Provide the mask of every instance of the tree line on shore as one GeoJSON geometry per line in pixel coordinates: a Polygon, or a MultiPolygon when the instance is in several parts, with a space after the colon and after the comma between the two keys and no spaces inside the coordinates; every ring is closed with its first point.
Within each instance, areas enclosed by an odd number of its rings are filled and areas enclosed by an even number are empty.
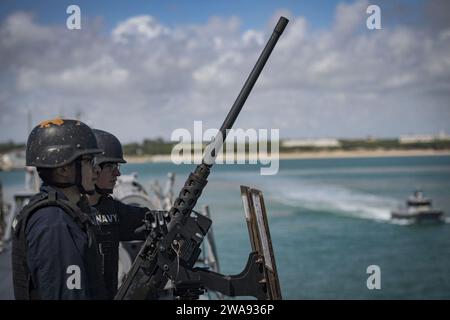
{"type": "MultiPolygon", "coordinates": [[[[397,139],[338,139],[339,146],[283,146],[282,140],[278,150],[283,153],[296,152],[331,151],[377,150],[379,149],[386,150],[450,150],[450,140],[436,140],[428,142],[420,142],[402,143],[397,139]]],[[[130,143],[124,144],[124,153],[131,156],[150,155],[158,155],[171,154],[173,148],[178,142],[165,141],[158,137],[157,139],[144,139],[142,143],[130,143]]],[[[0,143],[0,153],[3,154],[8,152],[25,148],[25,143],[16,143],[9,141],[10,142],[0,143]]],[[[247,143],[239,148],[248,152],[251,150],[258,151],[258,147],[257,143],[253,144],[247,143]]],[[[272,148],[270,141],[267,144],[267,149],[269,152],[272,148]]],[[[235,144],[234,150],[240,150],[235,144]]]]}

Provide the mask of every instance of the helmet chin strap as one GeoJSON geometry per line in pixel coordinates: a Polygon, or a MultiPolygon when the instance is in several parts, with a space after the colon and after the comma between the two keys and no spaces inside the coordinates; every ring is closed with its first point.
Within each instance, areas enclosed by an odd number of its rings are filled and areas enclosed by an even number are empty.
{"type": "Polygon", "coordinates": [[[84,194],[93,195],[95,192],[95,190],[87,191],[84,187],[82,183],[82,170],[81,159],[77,159],[75,162],[75,184],[78,188],[80,192],[80,193],[84,194]]]}
{"type": "Polygon", "coordinates": [[[95,187],[95,191],[100,194],[105,196],[113,193],[113,189],[99,188],[96,183],[95,187]]]}
{"type": "Polygon", "coordinates": [[[65,183],[53,182],[52,180],[51,185],[55,186],[59,188],[68,188],[76,185],[74,184],[76,183],[65,183]]]}

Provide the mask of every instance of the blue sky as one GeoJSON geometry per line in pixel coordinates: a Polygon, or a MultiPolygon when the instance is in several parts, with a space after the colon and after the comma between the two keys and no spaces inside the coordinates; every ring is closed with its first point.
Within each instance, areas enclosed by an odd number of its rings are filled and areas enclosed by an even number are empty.
{"type": "Polygon", "coordinates": [[[72,1],[44,1],[1,0],[0,8],[0,141],[25,141],[27,135],[26,120],[28,109],[32,112],[34,123],[58,116],[72,118],[78,115],[91,126],[113,132],[124,142],[140,141],[145,138],[162,137],[168,141],[175,128],[193,129],[193,121],[204,120],[204,128],[219,127],[269,36],[280,14],[286,14],[291,20],[248,100],[236,124],[239,128],[280,129],[280,138],[329,138],[394,137],[406,134],[450,133],[450,0],[414,0],[264,1],[72,1]],[[66,30],[66,7],[77,3],[81,8],[82,30],[66,30]],[[378,4],[381,8],[382,30],[368,30],[366,26],[368,4],[378,4]]]}
{"type": "Polygon", "coordinates": [[[81,1],[66,0],[56,1],[43,0],[39,1],[25,1],[3,0],[0,5],[2,9],[0,18],[14,11],[30,11],[36,14],[41,22],[45,24],[55,24],[65,22],[65,10],[69,4],[76,4],[80,6],[82,14],[86,14],[90,17],[97,16],[102,16],[105,20],[107,27],[111,28],[120,21],[130,16],[146,14],[150,14],[156,17],[163,23],[173,26],[173,25],[190,23],[197,24],[206,22],[207,18],[213,15],[220,16],[228,16],[235,15],[241,17],[244,22],[243,27],[250,28],[261,28],[274,11],[280,8],[287,8],[297,15],[301,14],[309,17],[315,27],[324,27],[329,26],[337,1],[331,0],[309,1],[282,0],[276,1],[260,1],[256,0],[238,1],[221,0],[213,1],[204,0],[178,1],[169,0],[163,1],[159,0],[139,1],[134,0],[128,1],[91,1],[87,0],[81,1]]]}
{"type": "MultiPolygon", "coordinates": [[[[56,24],[65,23],[66,16],[65,11],[70,4],[76,4],[80,6],[83,15],[86,15],[88,19],[94,17],[103,17],[107,29],[111,29],[119,22],[131,16],[149,14],[157,18],[160,22],[170,26],[182,24],[204,24],[210,16],[239,16],[242,21],[242,28],[263,28],[267,21],[277,9],[287,9],[295,15],[306,16],[313,29],[329,28],[332,23],[335,9],[338,3],[352,3],[352,0],[318,0],[314,1],[300,0],[276,0],[271,1],[251,0],[236,1],[230,0],[192,0],[188,1],[160,0],[145,0],[111,1],[101,0],[97,1],[87,0],[47,0],[31,1],[3,0],[0,4],[0,19],[15,11],[26,11],[33,12],[36,16],[38,21],[44,24],[56,24]]],[[[402,0],[394,2],[398,6],[406,4],[410,7],[418,7],[424,2],[420,0],[402,0]]],[[[385,7],[394,5],[386,0],[373,0],[370,4],[378,4],[385,7]]],[[[414,15],[421,15],[420,10],[415,10],[414,15]]]]}

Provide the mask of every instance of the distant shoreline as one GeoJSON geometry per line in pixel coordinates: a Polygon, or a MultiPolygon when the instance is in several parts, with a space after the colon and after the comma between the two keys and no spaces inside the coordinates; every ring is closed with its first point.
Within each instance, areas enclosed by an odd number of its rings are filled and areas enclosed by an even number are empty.
{"type": "MultiPolygon", "coordinates": [[[[432,156],[450,156],[450,150],[424,150],[418,149],[416,150],[362,150],[342,151],[343,150],[334,151],[298,152],[286,153],[279,153],[279,160],[312,159],[343,158],[353,158],[376,157],[403,157],[432,156]]],[[[171,162],[171,155],[147,155],[143,156],[124,156],[128,163],[167,162],[171,162]]]]}

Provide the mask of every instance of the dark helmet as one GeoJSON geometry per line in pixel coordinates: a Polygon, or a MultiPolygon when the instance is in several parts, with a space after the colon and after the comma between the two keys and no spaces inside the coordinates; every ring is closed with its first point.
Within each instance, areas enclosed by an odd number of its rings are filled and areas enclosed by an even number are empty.
{"type": "Polygon", "coordinates": [[[26,150],[26,165],[41,168],[54,168],[61,167],[70,163],[82,155],[102,153],[102,151],[98,146],[95,136],[91,128],[85,124],[77,120],[57,119],[53,119],[41,123],[33,129],[28,138],[26,150]]]}
{"type": "Polygon", "coordinates": [[[98,165],[108,162],[121,163],[127,163],[123,158],[123,153],[122,146],[119,140],[112,134],[102,130],[92,129],[95,135],[99,146],[103,151],[102,153],[95,156],[95,163],[98,165]]]}

